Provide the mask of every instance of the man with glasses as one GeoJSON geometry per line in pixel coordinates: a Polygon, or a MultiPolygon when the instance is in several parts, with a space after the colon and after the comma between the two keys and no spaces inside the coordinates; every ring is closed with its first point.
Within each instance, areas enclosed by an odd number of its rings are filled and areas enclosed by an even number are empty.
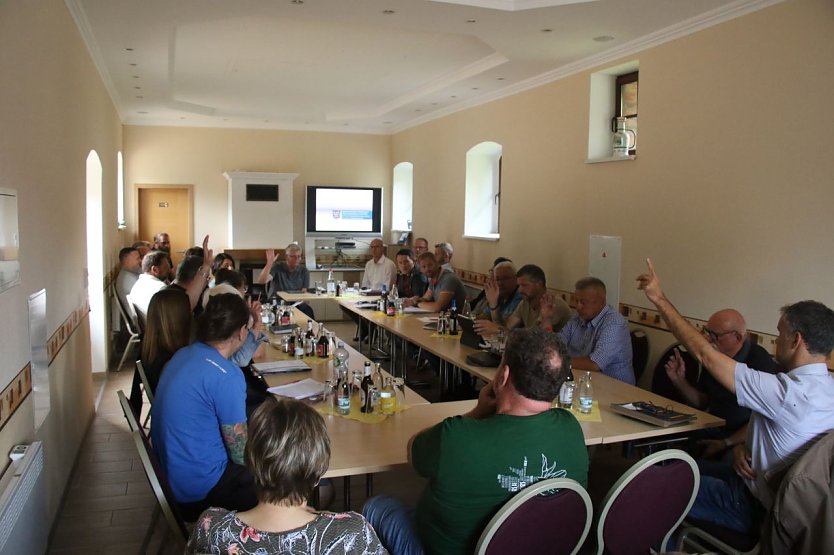
{"type": "Polygon", "coordinates": [[[490,271],[484,286],[484,292],[483,301],[475,305],[474,316],[478,319],[490,320],[500,326],[504,326],[509,318],[515,311],[523,298],[519,290],[516,268],[511,261],[506,260],[497,263],[490,271]]]}
{"type": "Polygon", "coordinates": [[[266,265],[254,283],[265,283],[269,282],[268,297],[276,295],[278,291],[293,292],[306,292],[309,287],[310,278],[308,269],[300,264],[302,256],[302,251],[299,245],[291,242],[285,249],[285,261],[276,261],[276,255],[274,250],[270,249],[266,251],[266,265]]]}
{"type": "Polygon", "coordinates": [[[415,260],[419,258],[424,252],[428,252],[429,244],[427,239],[423,237],[419,237],[414,240],[414,247],[413,249],[415,260]]]}
{"type": "MultiPolygon", "coordinates": [[[[709,458],[722,453],[736,444],[744,441],[747,422],[751,413],[750,409],[739,406],[735,395],[719,384],[709,372],[702,370],[696,384],[690,384],[686,379],[686,371],[684,360],[676,349],[674,354],[664,366],[671,381],[690,406],[706,411],[725,420],[726,424],[724,428],[704,430],[702,436],[702,444],[705,449],[701,456],[709,458]]],[[[728,308],[715,312],[709,319],[703,330],[704,335],[717,351],[755,370],[774,374],[776,370],[776,363],[763,347],[751,342],[747,336],[746,324],[742,315],[736,310],[728,308]]]]}
{"type": "Polygon", "coordinates": [[[390,291],[392,284],[396,281],[397,269],[396,264],[391,260],[385,256],[385,246],[382,240],[378,238],[371,241],[370,246],[372,258],[366,264],[362,282],[362,287],[380,291],[383,285],[390,291]]]}

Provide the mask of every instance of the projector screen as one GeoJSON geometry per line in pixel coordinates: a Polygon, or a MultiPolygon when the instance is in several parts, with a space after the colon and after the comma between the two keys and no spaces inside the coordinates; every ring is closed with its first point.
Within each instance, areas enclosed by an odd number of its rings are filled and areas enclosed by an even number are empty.
{"type": "Polygon", "coordinates": [[[374,188],[307,186],[307,232],[319,234],[348,234],[352,235],[377,234],[381,233],[381,189],[374,188]]]}

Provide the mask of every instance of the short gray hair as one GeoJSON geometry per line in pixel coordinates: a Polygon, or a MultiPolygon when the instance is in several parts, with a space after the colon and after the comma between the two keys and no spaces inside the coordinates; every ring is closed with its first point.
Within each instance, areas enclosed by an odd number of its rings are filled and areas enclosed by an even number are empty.
{"type": "Polygon", "coordinates": [[[585,290],[593,288],[596,289],[600,289],[604,294],[606,291],[606,287],[603,281],[598,278],[592,276],[588,276],[582,278],[575,283],[575,290],[585,290]]]}
{"type": "Polygon", "coordinates": [[[300,246],[296,243],[291,243],[286,247],[285,252],[285,254],[289,254],[291,252],[301,252],[302,250],[300,246]]]}
{"type": "Polygon", "coordinates": [[[446,252],[449,256],[452,256],[454,251],[453,247],[450,243],[446,242],[436,243],[435,248],[439,248],[446,252]]]}

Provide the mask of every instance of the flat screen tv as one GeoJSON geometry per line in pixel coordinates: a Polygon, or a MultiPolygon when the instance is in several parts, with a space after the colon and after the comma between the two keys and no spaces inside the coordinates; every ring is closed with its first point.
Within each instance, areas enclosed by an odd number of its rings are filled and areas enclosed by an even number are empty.
{"type": "Polygon", "coordinates": [[[306,233],[310,235],[380,236],[382,229],[382,189],[367,187],[312,186],[307,186],[306,205],[306,233]]]}

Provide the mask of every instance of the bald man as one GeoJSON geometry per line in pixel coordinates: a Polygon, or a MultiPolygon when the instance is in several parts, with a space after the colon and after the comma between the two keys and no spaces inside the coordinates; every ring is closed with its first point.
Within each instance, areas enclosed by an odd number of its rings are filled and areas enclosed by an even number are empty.
{"type": "MultiPolygon", "coordinates": [[[[719,384],[709,372],[701,371],[696,385],[689,384],[685,377],[685,365],[677,350],[666,364],[666,372],[672,382],[684,397],[689,405],[701,409],[726,420],[726,425],[720,432],[719,438],[728,438],[748,422],[751,410],[738,405],[736,395],[719,384]]],[[[746,323],[742,315],[736,309],[721,309],[712,315],[703,329],[704,335],[716,350],[738,362],[743,363],[755,370],[776,374],[776,363],[764,348],[751,342],[747,336],[746,323]]],[[[724,448],[730,448],[732,444],[727,444],[724,448]]]]}

